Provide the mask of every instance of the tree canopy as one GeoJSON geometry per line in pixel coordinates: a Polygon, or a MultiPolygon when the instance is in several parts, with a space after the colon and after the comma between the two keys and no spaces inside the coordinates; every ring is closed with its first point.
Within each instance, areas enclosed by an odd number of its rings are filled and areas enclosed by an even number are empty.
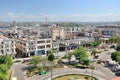
{"type": "Polygon", "coordinates": [[[111,54],[111,56],[112,60],[114,60],[120,64],[120,51],[116,52],[115,52],[111,54]]]}
{"type": "Polygon", "coordinates": [[[120,45],[118,45],[116,49],[118,51],[120,51],[120,45]]]}
{"type": "Polygon", "coordinates": [[[72,52],[67,52],[66,56],[65,54],[66,57],[69,61],[69,66],[71,64],[70,61],[73,54],[72,52]]]}
{"type": "Polygon", "coordinates": [[[120,36],[114,36],[109,39],[110,42],[120,44],[120,36]]]}
{"type": "Polygon", "coordinates": [[[48,59],[49,61],[53,61],[55,58],[54,53],[53,55],[52,53],[48,55],[48,59]]]}
{"type": "Polygon", "coordinates": [[[51,49],[47,51],[47,55],[52,54],[54,51],[52,48],[51,49]]]}
{"type": "Polygon", "coordinates": [[[91,53],[91,56],[93,56],[93,58],[96,58],[97,54],[96,56],[97,52],[94,48],[91,53]]]}
{"type": "Polygon", "coordinates": [[[8,70],[9,70],[13,63],[12,56],[8,55],[3,55],[5,56],[0,56],[0,80],[6,80],[6,75],[8,70]]]}
{"type": "Polygon", "coordinates": [[[35,56],[33,57],[29,60],[29,64],[32,64],[35,68],[40,61],[40,58],[42,57],[39,56],[35,56]]]}
{"type": "Polygon", "coordinates": [[[80,46],[80,47],[74,50],[73,52],[77,60],[79,60],[80,63],[85,65],[86,64],[87,65],[89,61],[88,56],[84,48],[80,46]]]}
{"type": "Polygon", "coordinates": [[[96,47],[100,44],[101,44],[101,41],[93,41],[95,42],[90,42],[89,44],[90,46],[95,48],[96,47]]]}

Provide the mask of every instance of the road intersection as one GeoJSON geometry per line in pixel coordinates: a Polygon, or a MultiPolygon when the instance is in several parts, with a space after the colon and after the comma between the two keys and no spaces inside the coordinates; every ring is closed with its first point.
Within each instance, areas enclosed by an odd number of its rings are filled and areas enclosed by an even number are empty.
{"type": "MultiPolygon", "coordinates": [[[[35,75],[32,77],[27,77],[26,78],[25,73],[27,69],[25,68],[28,68],[26,64],[25,63],[17,62],[19,63],[15,63],[12,68],[13,70],[13,76],[17,76],[18,78],[18,80],[50,80],[51,78],[51,72],[50,70],[47,74],[41,75],[35,75]]],[[[116,77],[114,73],[107,68],[100,64],[97,64],[95,61],[94,65],[95,69],[93,73],[93,76],[99,79],[100,80],[111,80],[115,77],[116,77]]],[[[69,74],[79,74],[92,75],[92,71],[91,69],[87,69],[74,68],[59,68],[61,69],[57,69],[53,70],[52,75],[53,73],[53,78],[59,76],[69,74]],[[86,74],[86,69],[87,71],[87,72],[86,74]]],[[[109,50],[102,53],[100,53],[99,58],[100,59],[110,59],[110,54],[106,54],[109,53],[111,53],[115,51],[112,49],[109,50]]]]}

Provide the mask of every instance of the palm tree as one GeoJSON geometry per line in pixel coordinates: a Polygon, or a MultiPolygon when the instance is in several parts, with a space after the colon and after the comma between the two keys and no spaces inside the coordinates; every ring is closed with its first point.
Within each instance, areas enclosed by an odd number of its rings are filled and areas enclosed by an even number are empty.
{"type": "Polygon", "coordinates": [[[53,61],[55,58],[54,53],[53,55],[52,53],[48,55],[48,60],[53,62],[53,61]]]}
{"type": "Polygon", "coordinates": [[[52,48],[51,49],[47,51],[47,57],[50,53],[51,55],[54,51],[52,48]]]}
{"type": "MultiPolygon", "coordinates": [[[[96,56],[97,52],[94,48],[91,53],[92,58],[93,56],[92,66],[94,66],[94,60],[96,56]]],[[[93,67],[92,69],[92,80],[93,80],[93,67]]]]}
{"type": "Polygon", "coordinates": [[[29,61],[29,64],[31,64],[35,67],[37,67],[37,64],[40,62],[41,58],[40,56],[36,56],[32,57],[29,61]]]}
{"type": "Polygon", "coordinates": [[[72,52],[67,52],[66,58],[69,60],[69,66],[71,63],[71,61],[70,61],[73,54],[72,52]]]}
{"type": "Polygon", "coordinates": [[[48,59],[51,63],[51,80],[52,80],[52,72],[53,62],[55,58],[55,57],[53,53],[53,49],[49,49],[51,50],[48,50],[48,59]]]}
{"type": "Polygon", "coordinates": [[[120,44],[120,37],[118,36],[114,36],[109,39],[109,40],[111,43],[115,43],[120,44]]]}
{"type": "Polygon", "coordinates": [[[91,53],[91,56],[93,56],[93,60],[94,59],[97,53],[97,52],[94,48],[91,53]]]}

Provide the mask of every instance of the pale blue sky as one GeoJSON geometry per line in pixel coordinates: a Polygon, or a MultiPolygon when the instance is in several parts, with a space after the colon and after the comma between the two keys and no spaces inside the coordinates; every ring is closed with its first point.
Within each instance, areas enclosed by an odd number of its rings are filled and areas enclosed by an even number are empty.
{"type": "Polygon", "coordinates": [[[48,21],[54,22],[55,21],[71,21],[86,22],[103,21],[120,21],[120,0],[0,0],[0,21],[14,21],[12,20],[19,21],[44,21],[46,16],[47,18],[48,16],[48,21]]]}

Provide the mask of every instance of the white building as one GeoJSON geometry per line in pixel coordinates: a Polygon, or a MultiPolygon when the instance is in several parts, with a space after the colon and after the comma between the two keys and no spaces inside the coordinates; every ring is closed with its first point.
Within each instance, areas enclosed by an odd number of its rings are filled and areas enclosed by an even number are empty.
{"type": "Polygon", "coordinates": [[[15,55],[16,54],[15,49],[15,43],[14,39],[11,39],[4,36],[0,36],[0,55],[15,55]]]}
{"type": "Polygon", "coordinates": [[[52,38],[43,38],[37,37],[34,37],[30,38],[24,38],[16,39],[16,45],[17,53],[23,55],[29,55],[27,56],[34,55],[39,55],[47,53],[48,50],[52,48],[52,38]]]}

